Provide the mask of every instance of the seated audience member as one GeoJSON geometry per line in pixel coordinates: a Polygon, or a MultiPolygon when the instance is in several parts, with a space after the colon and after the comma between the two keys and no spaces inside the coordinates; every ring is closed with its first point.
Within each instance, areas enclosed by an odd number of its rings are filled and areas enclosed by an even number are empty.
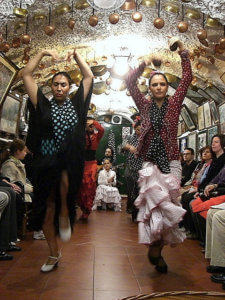
{"type": "MultiPolygon", "coordinates": [[[[17,209],[18,226],[20,231],[22,225],[23,217],[25,209],[24,207],[24,203],[31,203],[32,201],[31,196],[33,192],[33,187],[26,177],[26,172],[24,164],[20,161],[26,157],[27,149],[24,141],[19,139],[15,139],[10,146],[10,150],[8,159],[3,163],[1,169],[2,175],[10,179],[10,183],[22,184],[24,192],[22,199],[17,199],[17,208],[21,206],[21,209],[17,209]]],[[[34,232],[34,239],[44,239],[43,231],[34,232]]]]}
{"type": "MultiPolygon", "coordinates": [[[[225,136],[221,134],[213,136],[211,144],[212,150],[214,154],[214,156],[211,164],[206,175],[203,179],[199,184],[198,187],[198,191],[195,195],[197,198],[193,203],[195,203],[202,200],[197,195],[203,193],[205,188],[219,173],[224,166],[225,164],[225,155],[224,151],[225,141],[225,136]]],[[[198,230],[198,234],[200,234],[200,239],[203,243],[204,245],[205,235],[205,219],[196,215],[194,216],[192,212],[192,204],[186,207],[188,215],[192,215],[190,222],[192,224],[192,228],[196,234],[196,229],[198,230]],[[197,216],[198,220],[196,218],[197,216]],[[195,219],[192,218],[194,217],[195,219]]],[[[193,198],[192,200],[194,200],[194,196],[193,198]]]]}
{"type": "Polygon", "coordinates": [[[184,161],[182,165],[182,174],[181,185],[182,187],[186,185],[187,183],[191,178],[192,174],[196,167],[198,163],[198,162],[194,160],[194,150],[191,148],[185,148],[183,152],[183,157],[184,161]]]}
{"type": "Polygon", "coordinates": [[[113,209],[116,211],[121,211],[121,197],[117,188],[115,187],[116,183],[116,172],[111,170],[112,165],[109,159],[105,159],[103,163],[103,170],[101,170],[98,176],[98,185],[94,201],[93,210],[100,209],[102,208],[104,211],[106,208],[113,209]]]}
{"type": "Polygon", "coordinates": [[[180,225],[184,227],[187,232],[187,237],[191,237],[195,234],[195,230],[190,211],[189,207],[190,201],[192,201],[196,193],[201,182],[205,177],[208,171],[212,161],[213,154],[212,150],[210,146],[206,146],[199,151],[201,158],[201,163],[197,165],[197,166],[193,173],[192,180],[192,185],[187,186],[185,191],[183,188],[183,193],[181,192],[182,193],[181,200],[182,207],[187,211],[180,225]]]}
{"type": "Polygon", "coordinates": [[[210,266],[207,267],[207,271],[210,273],[219,273],[211,275],[211,279],[213,282],[222,283],[223,285],[223,289],[225,289],[225,231],[225,203],[210,208],[207,215],[206,228],[206,248],[205,257],[210,260],[210,266]]]}
{"type": "MultiPolygon", "coordinates": [[[[16,198],[15,191],[9,186],[7,186],[3,184],[3,186],[0,185],[0,261],[13,259],[13,256],[7,253],[9,251],[19,251],[22,249],[14,244],[17,239],[17,231],[16,208],[16,198]]],[[[2,178],[0,181],[1,181],[2,184],[2,178]]]]}
{"type": "Polygon", "coordinates": [[[98,160],[98,165],[102,167],[101,170],[103,167],[103,163],[105,159],[109,159],[112,165],[113,165],[114,161],[114,152],[112,148],[111,147],[107,147],[105,151],[104,156],[102,159],[98,160]]]}

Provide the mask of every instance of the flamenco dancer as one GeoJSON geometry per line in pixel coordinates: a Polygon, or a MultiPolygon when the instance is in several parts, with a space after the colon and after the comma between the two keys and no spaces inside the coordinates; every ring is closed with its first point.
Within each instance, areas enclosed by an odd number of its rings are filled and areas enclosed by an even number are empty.
{"type": "Polygon", "coordinates": [[[100,141],[104,134],[104,128],[97,121],[90,117],[89,116],[87,120],[86,131],[86,140],[85,157],[85,161],[84,174],[81,187],[79,193],[78,200],[78,204],[82,211],[82,215],[80,219],[86,221],[88,217],[92,210],[93,203],[96,191],[97,166],[96,151],[100,142],[100,141]]]}
{"type": "Polygon", "coordinates": [[[136,83],[138,77],[143,73],[144,69],[150,62],[148,60],[140,64],[138,68],[130,72],[127,77],[126,82],[128,88],[139,110],[142,122],[141,132],[137,149],[137,155],[144,159],[142,168],[139,172],[139,182],[140,192],[135,204],[139,210],[137,220],[139,223],[139,242],[149,246],[148,257],[151,263],[156,266],[156,270],[163,273],[167,273],[167,265],[161,254],[164,245],[168,244],[172,246],[185,240],[185,234],[178,229],[178,225],[186,211],[179,204],[177,198],[179,194],[181,175],[181,165],[179,159],[179,152],[177,142],[177,131],[179,116],[182,104],[192,79],[192,74],[188,51],[184,49],[183,43],[176,39],[176,44],[179,48],[179,53],[181,57],[182,73],[182,78],[176,91],[173,96],[167,96],[168,86],[168,82],[166,77],[163,73],[157,72],[152,73],[149,80],[149,88],[151,95],[151,99],[146,99],[139,90],[136,83]]]}
{"type": "Polygon", "coordinates": [[[75,48],[73,52],[69,52],[67,59],[70,60],[72,56],[80,68],[83,78],[76,94],[69,99],[69,93],[71,82],[70,76],[65,72],[56,73],[53,77],[51,86],[53,97],[49,101],[44,95],[35,82],[33,73],[43,57],[49,56],[57,62],[59,58],[57,52],[53,50],[44,50],[39,53],[31,60],[27,64],[23,72],[23,78],[26,89],[30,99],[30,115],[29,128],[27,140],[27,145],[34,155],[34,203],[32,223],[34,230],[41,230],[42,228],[48,244],[50,254],[46,262],[41,268],[41,272],[48,272],[54,269],[60,260],[61,254],[58,248],[57,239],[58,231],[62,241],[68,241],[71,236],[71,229],[74,223],[75,207],[74,202],[81,183],[84,163],[85,135],[86,119],[92,91],[92,87],[93,75],[89,67],[76,50],[75,48]]]}

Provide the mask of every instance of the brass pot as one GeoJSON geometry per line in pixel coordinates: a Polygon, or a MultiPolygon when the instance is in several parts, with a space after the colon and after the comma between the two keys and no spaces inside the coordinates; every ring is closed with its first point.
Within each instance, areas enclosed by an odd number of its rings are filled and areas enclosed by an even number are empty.
{"type": "Polygon", "coordinates": [[[46,26],[44,30],[46,34],[46,35],[51,36],[54,34],[55,30],[55,26],[53,25],[50,25],[46,26]]]}
{"type": "Polygon", "coordinates": [[[90,16],[88,22],[89,22],[89,26],[90,24],[93,28],[94,27],[98,24],[98,17],[95,15],[91,15],[93,16],[90,16]]]}
{"type": "Polygon", "coordinates": [[[225,50],[225,37],[221,38],[219,41],[219,45],[220,49],[225,50]]]}
{"type": "Polygon", "coordinates": [[[197,20],[201,18],[201,15],[199,11],[194,9],[187,9],[186,12],[186,17],[187,17],[191,19],[197,20]]]}
{"type": "Polygon", "coordinates": [[[174,75],[169,73],[165,73],[165,75],[169,83],[173,83],[177,81],[177,77],[174,75]]]}
{"type": "Polygon", "coordinates": [[[109,18],[109,22],[112,24],[117,24],[119,20],[119,14],[117,13],[112,13],[114,14],[110,14],[109,18]]]}
{"type": "Polygon", "coordinates": [[[43,13],[35,13],[33,17],[34,20],[45,20],[46,19],[46,15],[43,13]]]}
{"type": "Polygon", "coordinates": [[[27,44],[26,45],[30,43],[31,39],[30,35],[27,34],[23,34],[21,37],[21,41],[23,44],[27,44]]]}
{"type": "Polygon", "coordinates": [[[96,66],[92,66],[91,68],[92,72],[94,75],[95,76],[101,76],[105,74],[106,72],[106,66],[104,65],[98,65],[96,66]]]}
{"type": "Polygon", "coordinates": [[[153,23],[156,28],[159,29],[163,28],[165,23],[163,19],[161,18],[156,18],[153,23]]]}
{"type": "Polygon", "coordinates": [[[69,12],[71,9],[71,8],[68,4],[64,3],[65,4],[60,4],[60,5],[56,7],[55,11],[56,15],[62,15],[69,12]]]}
{"type": "Polygon", "coordinates": [[[67,24],[70,29],[73,30],[73,29],[75,25],[75,20],[72,18],[69,19],[67,24]]]}
{"type": "Polygon", "coordinates": [[[168,12],[175,13],[176,15],[179,11],[179,6],[172,2],[167,2],[164,7],[164,9],[168,12]]]}
{"type": "Polygon", "coordinates": [[[93,89],[93,93],[97,95],[99,95],[105,92],[107,88],[107,86],[105,82],[103,81],[95,83],[94,82],[93,89]]]}
{"type": "Polygon", "coordinates": [[[25,18],[27,16],[28,12],[28,11],[27,9],[19,8],[15,8],[13,9],[13,13],[16,17],[21,18],[25,18]]]}
{"type": "Polygon", "coordinates": [[[204,29],[199,29],[197,32],[197,36],[199,40],[205,40],[207,37],[207,31],[204,29]]]}
{"type": "Polygon", "coordinates": [[[70,76],[73,82],[78,86],[80,83],[82,79],[82,75],[79,69],[75,69],[67,73],[70,75],[70,76]]]}
{"type": "Polygon", "coordinates": [[[153,71],[154,70],[148,67],[145,67],[143,72],[141,76],[145,77],[146,78],[150,78],[150,76],[153,71]]]}
{"type": "Polygon", "coordinates": [[[121,7],[122,10],[131,10],[135,9],[136,5],[134,0],[126,0],[125,2],[121,7]]]}
{"type": "Polygon", "coordinates": [[[188,23],[184,21],[180,21],[182,22],[179,22],[177,26],[179,31],[179,32],[183,33],[187,31],[188,29],[188,23]]]}
{"type": "Polygon", "coordinates": [[[206,21],[206,25],[213,28],[218,27],[222,24],[216,19],[209,17],[208,17],[206,21]]]}
{"type": "Polygon", "coordinates": [[[154,7],[156,4],[156,0],[142,0],[141,5],[148,7],[154,7]]]}
{"type": "Polygon", "coordinates": [[[134,22],[138,23],[142,21],[142,14],[140,12],[136,11],[132,13],[132,18],[134,22]]]}
{"type": "Polygon", "coordinates": [[[27,23],[21,20],[17,22],[16,22],[14,26],[14,29],[17,30],[24,27],[26,24],[27,23]]]}
{"type": "Polygon", "coordinates": [[[77,2],[76,0],[75,6],[74,4],[75,9],[82,10],[88,8],[90,6],[88,2],[85,0],[78,0],[77,2]]]}

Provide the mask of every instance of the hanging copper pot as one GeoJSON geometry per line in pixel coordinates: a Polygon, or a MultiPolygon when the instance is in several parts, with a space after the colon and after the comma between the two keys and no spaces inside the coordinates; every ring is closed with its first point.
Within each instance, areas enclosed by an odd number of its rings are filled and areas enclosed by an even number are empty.
{"type": "Polygon", "coordinates": [[[132,13],[132,18],[134,22],[138,22],[137,23],[142,21],[142,14],[140,12],[136,11],[132,13]]]}
{"type": "Polygon", "coordinates": [[[220,48],[220,44],[216,44],[215,47],[214,51],[215,51],[216,54],[223,54],[224,52],[224,50],[220,48]]]}
{"type": "Polygon", "coordinates": [[[197,36],[199,40],[205,40],[207,37],[207,31],[204,29],[199,29],[197,32],[197,36]]]}
{"type": "Polygon", "coordinates": [[[90,16],[88,22],[89,22],[89,26],[90,24],[93,28],[94,27],[98,24],[98,17],[95,15],[91,15],[93,16],[90,16]]]}
{"type": "Polygon", "coordinates": [[[19,37],[14,37],[12,41],[12,47],[15,48],[19,48],[21,43],[21,41],[19,37]]]}
{"type": "Polygon", "coordinates": [[[75,25],[75,20],[72,18],[69,19],[67,24],[70,29],[73,30],[73,29],[75,25]]]}
{"type": "Polygon", "coordinates": [[[176,15],[179,11],[179,6],[172,2],[169,2],[165,4],[164,9],[168,12],[175,13],[176,15]]]}
{"type": "Polygon", "coordinates": [[[163,28],[165,23],[163,19],[158,17],[158,18],[155,19],[153,23],[156,28],[159,29],[163,28]]]}
{"type": "Polygon", "coordinates": [[[88,0],[77,0],[75,4],[75,9],[82,10],[88,8],[90,6],[88,2],[86,1],[88,0]]]}
{"type": "Polygon", "coordinates": [[[21,37],[21,42],[24,44],[29,44],[31,40],[31,39],[30,35],[27,34],[23,34],[21,37]]]}
{"type": "Polygon", "coordinates": [[[219,41],[219,45],[220,49],[225,50],[225,37],[221,38],[219,41]]]}
{"type": "Polygon", "coordinates": [[[201,18],[201,15],[199,11],[194,9],[186,9],[186,16],[191,19],[197,20],[201,18]]]}
{"type": "Polygon", "coordinates": [[[35,13],[33,17],[34,20],[37,20],[40,21],[38,20],[42,21],[46,19],[46,15],[43,13],[35,13]]]}
{"type": "Polygon", "coordinates": [[[194,66],[199,70],[201,69],[203,65],[200,63],[198,63],[194,66]]]}
{"type": "Polygon", "coordinates": [[[206,21],[206,24],[207,26],[215,28],[215,27],[219,27],[221,24],[218,20],[210,17],[208,17],[206,21]]]}
{"type": "Polygon", "coordinates": [[[201,44],[203,44],[205,47],[209,47],[208,41],[204,39],[205,40],[199,40],[201,44]]]}
{"type": "Polygon", "coordinates": [[[44,30],[46,34],[46,35],[51,36],[54,34],[55,30],[55,26],[53,25],[50,25],[46,26],[44,30]]]}
{"type": "Polygon", "coordinates": [[[13,9],[13,13],[16,17],[21,18],[25,18],[27,16],[28,12],[28,11],[27,9],[19,8],[15,8],[13,9]]]}
{"type": "Polygon", "coordinates": [[[119,14],[117,13],[112,13],[114,14],[110,14],[109,18],[109,22],[112,24],[117,24],[119,20],[119,14]]]}
{"type": "Polygon", "coordinates": [[[121,7],[122,10],[131,10],[135,9],[136,5],[134,0],[126,0],[125,2],[121,7]]]}
{"type": "Polygon", "coordinates": [[[156,0],[142,0],[141,5],[148,7],[152,7],[156,5],[156,0]]]}
{"type": "Polygon", "coordinates": [[[71,8],[68,4],[64,3],[56,7],[55,11],[56,15],[62,15],[69,12],[71,9],[71,8]]]}
{"type": "Polygon", "coordinates": [[[177,26],[179,31],[179,32],[183,33],[187,31],[188,29],[188,23],[184,21],[180,21],[182,22],[179,22],[177,26]]]}
{"type": "Polygon", "coordinates": [[[8,42],[4,42],[2,43],[1,44],[0,51],[2,51],[6,53],[7,52],[10,50],[10,44],[8,42]]]}

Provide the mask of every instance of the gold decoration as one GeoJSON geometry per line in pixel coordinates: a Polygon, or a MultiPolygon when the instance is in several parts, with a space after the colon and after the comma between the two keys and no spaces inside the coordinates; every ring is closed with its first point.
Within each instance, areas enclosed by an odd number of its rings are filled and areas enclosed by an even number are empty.
{"type": "Polygon", "coordinates": [[[25,18],[26,17],[28,13],[27,9],[18,8],[14,8],[13,11],[13,13],[16,17],[21,18],[25,18]]]}
{"type": "Polygon", "coordinates": [[[106,72],[106,66],[104,65],[98,65],[96,66],[92,66],[91,68],[92,72],[94,75],[95,76],[101,76],[105,74],[106,72]]]}
{"type": "Polygon", "coordinates": [[[69,19],[67,24],[70,29],[73,30],[73,29],[75,25],[75,20],[72,18],[69,19]]]}
{"type": "Polygon", "coordinates": [[[48,17],[43,13],[35,13],[33,17],[34,20],[44,20],[48,17]]]}
{"type": "Polygon", "coordinates": [[[26,24],[27,23],[21,20],[17,22],[16,22],[14,26],[14,29],[17,30],[24,27],[26,24]]]}
{"type": "Polygon", "coordinates": [[[121,7],[122,10],[131,10],[135,9],[136,5],[134,0],[126,0],[125,2],[121,7]]]}
{"type": "Polygon", "coordinates": [[[215,27],[219,27],[221,24],[218,20],[210,17],[208,17],[206,21],[206,24],[207,26],[215,28],[215,27]]]}
{"type": "Polygon", "coordinates": [[[31,40],[31,39],[30,35],[27,34],[23,34],[21,37],[21,42],[24,44],[29,44],[31,40]]]}
{"type": "Polygon", "coordinates": [[[93,93],[97,95],[99,95],[105,92],[107,88],[106,83],[103,81],[101,82],[94,83],[93,88],[93,93]]]}
{"type": "Polygon", "coordinates": [[[150,78],[151,71],[152,73],[153,71],[154,70],[148,67],[145,67],[143,72],[141,76],[142,76],[146,78],[150,78]]]}
{"type": "Polygon", "coordinates": [[[177,77],[176,76],[169,73],[165,73],[165,75],[169,83],[173,83],[177,81],[177,77]]]}
{"type": "Polygon", "coordinates": [[[91,15],[93,16],[90,16],[88,21],[91,26],[94,27],[98,24],[98,17],[95,15],[91,15]]]}
{"type": "Polygon", "coordinates": [[[148,86],[146,85],[138,84],[137,86],[141,93],[146,94],[148,93],[148,86]]]}
{"type": "Polygon", "coordinates": [[[158,29],[159,29],[163,28],[165,23],[163,19],[158,17],[158,18],[155,19],[153,25],[154,23],[154,26],[158,29]]]}
{"type": "Polygon", "coordinates": [[[169,2],[165,4],[164,8],[167,12],[176,13],[176,15],[179,11],[179,6],[173,3],[173,2],[169,2]]]}
{"type": "Polygon", "coordinates": [[[62,4],[56,7],[55,11],[56,15],[62,15],[71,11],[71,7],[67,4],[65,3],[63,4],[62,4]]]}
{"type": "Polygon", "coordinates": [[[78,0],[75,4],[75,9],[82,10],[88,8],[90,6],[86,0],[78,0]]]}
{"type": "Polygon", "coordinates": [[[82,75],[79,69],[75,69],[67,73],[70,75],[70,76],[73,82],[78,86],[80,83],[82,79],[82,75]]]}
{"type": "Polygon", "coordinates": [[[197,20],[201,18],[201,15],[199,11],[194,9],[186,9],[186,17],[190,18],[191,19],[197,20]]]}
{"type": "Polygon", "coordinates": [[[132,18],[134,22],[138,22],[137,23],[142,21],[142,14],[140,12],[136,11],[132,13],[132,18]]]}
{"type": "Polygon", "coordinates": [[[177,26],[179,31],[179,32],[183,33],[187,31],[188,29],[188,23],[184,21],[180,21],[182,22],[179,22],[177,26]]]}
{"type": "Polygon", "coordinates": [[[54,34],[55,30],[55,26],[53,25],[50,25],[46,26],[44,30],[46,34],[46,35],[51,36],[54,34]]]}
{"type": "Polygon", "coordinates": [[[152,7],[156,5],[156,0],[142,0],[141,5],[148,7],[152,7]]]}
{"type": "Polygon", "coordinates": [[[205,40],[207,37],[207,31],[204,29],[199,29],[197,32],[197,36],[199,40],[205,40]]]}
{"type": "Polygon", "coordinates": [[[109,22],[112,24],[117,24],[119,20],[119,14],[117,13],[112,13],[114,14],[110,14],[109,18],[109,22]]]}

